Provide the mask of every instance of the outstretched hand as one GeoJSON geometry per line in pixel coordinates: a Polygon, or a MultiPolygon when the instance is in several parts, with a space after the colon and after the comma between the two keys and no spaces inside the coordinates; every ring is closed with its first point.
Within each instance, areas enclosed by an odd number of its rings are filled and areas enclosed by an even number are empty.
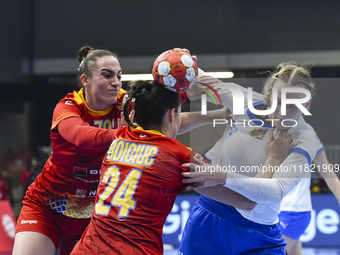
{"type": "Polygon", "coordinates": [[[218,84],[221,82],[221,81],[217,79],[206,74],[202,75],[200,75],[197,77],[195,82],[191,88],[186,91],[186,95],[189,100],[196,100],[200,98],[201,94],[207,93],[203,90],[209,90],[208,86],[209,86],[213,88],[218,84]]]}
{"type": "Polygon", "coordinates": [[[190,172],[183,172],[182,175],[187,178],[182,180],[183,183],[193,183],[193,187],[197,189],[207,187],[215,186],[220,184],[224,184],[226,181],[227,174],[224,172],[218,172],[214,171],[216,170],[215,166],[205,163],[202,161],[194,161],[197,163],[186,163],[181,166],[186,167],[190,168],[190,172]]]}
{"type": "Polygon", "coordinates": [[[188,49],[184,48],[174,48],[174,50],[176,50],[184,52],[188,54],[190,54],[197,63],[197,56],[195,55],[191,55],[190,53],[190,51],[188,49]]]}

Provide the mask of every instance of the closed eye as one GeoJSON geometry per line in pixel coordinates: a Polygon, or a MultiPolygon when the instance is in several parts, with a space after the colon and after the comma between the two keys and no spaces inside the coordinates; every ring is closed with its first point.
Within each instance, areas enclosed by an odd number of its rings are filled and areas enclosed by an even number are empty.
{"type": "Polygon", "coordinates": [[[108,71],[104,70],[106,71],[103,71],[102,70],[101,75],[106,78],[111,78],[113,74],[111,73],[113,72],[108,71]]]}

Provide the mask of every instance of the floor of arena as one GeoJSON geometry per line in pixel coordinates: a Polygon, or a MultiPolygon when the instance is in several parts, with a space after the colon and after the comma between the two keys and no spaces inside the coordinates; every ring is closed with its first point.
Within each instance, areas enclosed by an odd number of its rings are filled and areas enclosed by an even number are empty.
{"type": "MultiPolygon", "coordinates": [[[[310,247],[307,247],[303,248],[303,255],[340,255],[340,247],[332,248],[318,248],[310,247]]],[[[165,255],[178,255],[178,249],[169,247],[165,247],[164,254],[165,255]]]]}

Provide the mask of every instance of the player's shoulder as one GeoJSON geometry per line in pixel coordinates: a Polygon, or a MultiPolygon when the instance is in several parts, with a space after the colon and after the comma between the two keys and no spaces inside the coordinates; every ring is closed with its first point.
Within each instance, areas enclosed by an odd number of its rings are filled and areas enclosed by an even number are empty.
{"type": "Polygon", "coordinates": [[[52,123],[52,127],[55,127],[59,122],[61,120],[65,118],[75,116],[79,116],[79,117],[85,114],[86,112],[86,105],[85,105],[81,90],[79,91],[74,91],[68,94],[58,102],[54,109],[53,114],[52,123]]]}
{"type": "Polygon", "coordinates": [[[125,90],[121,88],[119,92],[117,97],[117,101],[118,103],[122,103],[124,104],[128,95],[126,91],[127,90],[125,90]]]}
{"type": "Polygon", "coordinates": [[[163,152],[168,154],[172,156],[170,157],[175,157],[180,162],[189,162],[192,149],[186,146],[177,140],[173,138],[167,136],[163,136],[158,138],[157,140],[163,152]]]}
{"type": "Polygon", "coordinates": [[[297,126],[292,133],[299,143],[296,147],[296,151],[299,147],[300,148],[305,151],[309,154],[311,158],[314,158],[316,154],[317,150],[317,141],[315,138],[315,134],[314,130],[311,130],[309,126],[307,124],[302,117],[298,120],[297,126]]]}
{"type": "Polygon", "coordinates": [[[161,132],[154,130],[145,130],[141,127],[139,126],[136,128],[131,128],[131,127],[123,129],[131,138],[132,139],[137,139],[141,141],[144,141],[151,144],[156,144],[170,150],[175,151],[185,151],[189,153],[190,153],[190,149],[177,140],[171,137],[163,135],[161,132]]]}
{"type": "Polygon", "coordinates": [[[312,125],[306,122],[306,127],[312,131],[314,131],[314,129],[312,125]]]}
{"type": "Polygon", "coordinates": [[[298,123],[298,125],[300,125],[297,132],[299,139],[306,141],[311,140],[309,139],[314,140],[313,142],[315,142],[315,138],[314,139],[315,133],[315,132],[312,126],[304,121],[302,117],[302,119],[301,123],[298,123]]]}
{"type": "Polygon", "coordinates": [[[183,144],[179,141],[173,138],[167,136],[163,136],[162,138],[164,141],[172,150],[186,153],[190,153],[190,152],[192,149],[183,144]]]}
{"type": "Polygon", "coordinates": [[[54,115],[66,115],[68,116],[70,112],[74,113],[76,112],[79,114],[86,111],[86,107],[85,100],[83,96],[82,91],[73,91],[72,93],[68,93],[65,97],[61,99],[55,107],[54,111],[54,115]]]}
{"type": "Polygon", "coordinates": [[[307,128],[310,130],[317,144],[317,153],[318,153],[323,150],[324,146],[320,139],[319,139],[318,135],[312,125],[308,123],[306,123],[307,128]]]}
{"type": "Polygon", "coordinates": [[[74,91],[69,93],[63,98],[58,102],[57,106],[63,105],[70,106],[76,106],[82,104],[84,104],[85,99],[84,98],[83,90],[82,89],[78,91],[74,91]]]}

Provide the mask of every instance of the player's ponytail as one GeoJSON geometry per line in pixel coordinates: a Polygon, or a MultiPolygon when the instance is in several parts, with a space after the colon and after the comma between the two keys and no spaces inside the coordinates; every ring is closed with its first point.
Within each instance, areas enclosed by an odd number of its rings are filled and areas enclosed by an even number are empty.
{"type": "Polygon", "coordinates": [[[144,129],[151,129],[151,127],[156,127],[161,129],[164,115],[168,110],[175,109],[176,113],[181,103],[180,99],[179,94],[171,91],[161,86],[153,81],[149,82],[142,80],[133,81],[128,84],[128,97],[124,106],[124,116],[129,126],[135,127],[129,119],[128,114],[128,110],[130,102],[134,102],[135,117],[135,121],[144,129]]]}
{"type": "Polygon", "coordinates": [[[89,46],[85,45],[87,46],[83,46],[78,52],[78,60],[80,64],[90,52],[91,53],[94,49],[89,46]]]}

